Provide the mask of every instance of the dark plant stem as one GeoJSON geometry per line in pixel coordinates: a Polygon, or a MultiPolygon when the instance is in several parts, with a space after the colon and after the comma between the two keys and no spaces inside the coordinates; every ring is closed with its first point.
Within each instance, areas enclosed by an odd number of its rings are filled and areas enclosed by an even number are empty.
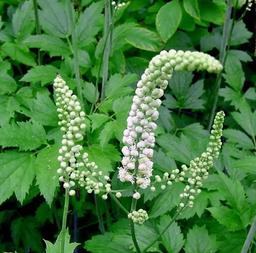
{"type": "MultiPolygon", "coordinates": [[[[227,52],[229,48],[229,44],[231,37],[232,32],[234,25],[234,17],[233,19],[231,18],[232,10],[232,1],[228,0],[228,7],[227,9],[225,21],[223,29],[223,34],[221,46],[220,51],[220,55],[219,59],[224,68],[227,55],[227,52]]],[[[216,112],[219,96],[219,92],[221,84],[222,78],[222,73],[219,73],[217,76],[214,87],[215,87],[213,94],[214,99],[209,121],[208,130],[210,131],[216,112]]]]}
{"type": "Polygon", "coordinates": [[[65,240],[66,234],[67,220],[69,205],[69,194],[68,189],[65,189],[65,197],[64,202],[63,215],[62,220],[61,237],[61,249],[60,253],[64,253],[65,249],[65,240]]]}
{"type": "Polygon", "coordinates": [[[249,251],[250,246],[252,242],[256,232],[256,217],[255,217],[249,231],[246,239],[244,243],[243,247],[241,251],[241,253],[248,253],[249,251]]]}
{"type": "Polygon", "coordinates": [[[103,234],[105,233],[105,228],[102,215],[99,209],[99,200],[97,196],[97,195],[94,194],[94,199],[96,211],[97,216],[99,225],[100,232],[103,234]]]}
{"type": "MultiPolygon", "coordinates": [[[[33,6],[35,19],[36,33],[37,34],[41,34],[41,29],[39,19],[37,4],[37,0],[33,0],[33,6]]],[[[39,48],[37,53],[38,59],[38,65],[41,65],[42,62],[40,49],[39,48]]]]}

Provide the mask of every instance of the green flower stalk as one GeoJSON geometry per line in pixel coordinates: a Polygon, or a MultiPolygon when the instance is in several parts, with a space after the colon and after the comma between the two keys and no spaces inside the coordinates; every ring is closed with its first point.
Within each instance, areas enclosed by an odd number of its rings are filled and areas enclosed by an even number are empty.
{"type": "Polygon", "coordinates": [[[59,175],[59,181],[63,183],[63,187],[68,190],[70,196],[74,196],[76,192],[74,188],[78,187],[85,188],[88,193],[102,194],[102,199],[107,199],[108,195],[111,191],[111,186],[109,182],[110,178],[102,172],[94,162],[89,161],[88,153],[84,152],[81,144],[84,137],[84,132],[86,127],[85,122],[85,114],[83,111],[76,95],[74,95],[59,74],[54,81],[54,86],[56,97],[56,103],[59,120],[60,129],[63,132],[61,144],[59,151],[58,161],[60,162],[60,166],[57,171],[59,175]]]}
{"type": "Polygon", "coordinates": [[[223,111],[221,111],[216,114],[212,128],[211,132],[210,139],[206,152],[204,152],[198,157],[194,159],[190,162],[189,167],[182,165],[182,169],[183,169],[180,173],[183,177],[187,177],[187,183],[184,189],[184,192],[179,195],[182,199],[179,205],[182,209],[187,203],[189,207],[193,207],[195,196],[201,192],[201,188],[203,184],[203,180],[208,179],[209,170],[213,165],[214,159],[218,158],[219,154],[222,144],[221,140],[224,118],[225,115],[223,111]]]}
{"type": "MultiPolygon", "coordinates": [[[[139,188],[145,189],[150,186],[152,173],[153,164],[152,160],[153,156],[153,151],[155,144],[155,131],[157,127],[156,123],[155,123],[159,116],[158,108],[159,108],[162,102],[160,98],[164,95],[164,91],[168,85],[168,81],[171,77],[174,70],[179,71],[186,70],[190,71],[197,70],[205,70],[211,73],[219,73],[222,69],[222,65],[215,59],[209,55],[200,52],[180,51],[171,50],[167,52],[165,50],[151,60],[148,67],[145,71],[137,85],[130,112],[127,121],[127,127],[124,132],[123,139],[124,145],[122,149],[123,156],[122,163],[122,167],[119,168],[119,179],[123,182],[129,182],[138,185],[139,188]]],[[[176,177],[176,175],[171,175],[171,177],[176,177]]],[[[178,170],[176,174],[180,172],[178,170]]]]}

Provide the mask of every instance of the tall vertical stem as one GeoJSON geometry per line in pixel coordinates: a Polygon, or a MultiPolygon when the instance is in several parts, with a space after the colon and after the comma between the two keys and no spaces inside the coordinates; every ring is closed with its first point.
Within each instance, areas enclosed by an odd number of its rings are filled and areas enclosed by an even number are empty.
{"type": "Polygon", "coordinates": [[[68,189],[65,189],[65,196],[64,205],[62,221],[61,236],[61,249],[60,253],[64,253],[65,251],[65,240],[66,234],[67,220],[69,205],[69,193],[68,189]]]}
{"type": "Polygon", "coordinates": [[[247,253],[249,252],[249,248],[252,242],[256,232],[256,217],[255,217],[249,231],[246,239],[244,243],[243,247],[241,251],[241,253],[247,253]]]}
{"type": "MultiPolygon", "coordinates": [[[[220,51],[220,55],[219,60],[224,67],[225,63],[227,54],[227,48],[229,47],[229,43],[234,24],[234,20],[231,18],[232,10],[232,1],[228,0],[228,7],[226,13],[225,24],[224,22],[222,41],[220,51]]],[[[210,131],[216,112],[218,101],[219,95],[219,91],[222,79],[222,73],[219,73],[216,78],[215,85],[214,84],[215,89],[213,93],[213,95],[214,99],[209,121],[208,130],[210,131]]]]}
{"type": "Polygon", "coordinates": [[[111,51],[112,41],[112,25],[113,19],[112,21],[111,5],[111,1],[109,0],[105,0],[105,12],[104,31],[104,41],[106,46],[104,47],[103,56],[102,73],[102,77],[101,96],[101,100],[103,100],[105,96],[105,86],[108,79],[109,63],[109,59],[111,51]]]}
{"type": "Polygon", "coordinates": [[[78,40],[75,28],[75,20],[74,11],[72,7],[71,3],[68,3],[68,9],[70,18],[71,16],[72,22],[72,27],[71,40],[71,44],[68,37],[67,38],[67,39],[69,43],[70,49],[73,55],[74,63],[74,69],[76,82],[76,86],[79,99],[83,109],[84,111],[84,105],[82,91],[81,79],[79,63],[78,52],[79,48],[78,47],[78,40]]]}
{"type": "MultiPolygon", "coordinates": [[[[38,11],[37,4],[37,0],[33,0],[33,6],[35,19],[36,31],[37,34],[41,34],[41,30],[40,25],[38,11]]],[[[41,53],[39,48],[37,53],[38,57],[38,65],[41,65],[41,53]]]]}

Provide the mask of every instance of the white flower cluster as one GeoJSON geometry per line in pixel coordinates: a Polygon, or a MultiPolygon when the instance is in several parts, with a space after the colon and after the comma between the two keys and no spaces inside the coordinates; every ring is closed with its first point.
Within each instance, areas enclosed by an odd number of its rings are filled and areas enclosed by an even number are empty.
{"type": "Polygon", "coordinates": [[[130,220],[131,218],[134,223],[142,224],[149,218],[147,212],[145,210],[141,209],[137,210],[139,211],[134,211],[128,214],[128,217],[130,220]]]}
{"type": "Polygon", "coordinates": [[[218,157],[222,144],[221,140],[224,118],[225,115],[223,111],[221,111],[216,114],[213,126],[211,131],[210,140],[206,152],[202,153],[200,157],[198,157],[191,161],[189,167],[182,165],[182,168],[185,176],[186,173],[187,179],[187,183],[184,189],[184,192],[179,195],[183,199],[180,203],[181,208],[188,204],[189,207],[193,207],[195,196],[201,192],[202,181],[208,178],[209,170],[213,165],[214,159],[218,157]]]}
{"type": "Polygon", "coordinates": [[[53,84],[56,96],[56,103],[60,128],[63,133],[61,145],[59,152],[58,160],[60,163],[60,168],[56,171],[59,175],[59,181],[63,183],[63,187],[69,190],[69,195],[73,196],[75,193],[74,187],[78,185],[85,188],[89,194],[90,193],[94,192],[95,194],[104,193],[101,198],[106,199],[108,194],[111,190],[111,186],[108,181],[110,180],[108,176],[103,175],[102,171],[98,170],[98,166],[93,162],[89,162],[88,155],[86,152],[81,153],[83,148],[79,143],[83,140],[84,132],[86,127],[85,123],[85,115],[77,98],[69,88],[59,74],[55,79],[53,84]]]}
{"type": "Polygon", "coordinates": [[[112,5],[115,9],[116,10],[120,9],[125,6],[126,6],[127,3],[126,2],[118,3],[116,1],[112,1],[111,3],[112,5]]]}
{"type": "Polygon", "coordinates": [[[157,127],[156,121],[159,116],[158,108],[160,107],[161,103],[160,99],[163,95],[165,90],[168,85],[168,81],[171,77],[173,70],[206,70],[209,72],[218,72],[222,70],[222,65],[214,58],[206,54],[198,52],[182,51],[169,50],[171,51],[163,51],[152,59],[137,85],[137,87],[129,115],[127,119],[127,129],[124,131],[123,140],[124,145],[122,149],[122,152],[124,156],[122,160],[122,167],[119,168],[119,179],[123,182],[127,181],[132,183],[136,183],[140,188],[144,189],[150,186],[150,178],[152,175],[152,170],[153,164],[152,160],[153,156],[153,149],[155,145],[155,131],[157,127]]]}
{"type": "Polygon", "coordinates": [[[246,9],[247,11],[251,11],[253,3],[254,4],[256,4],[256,1],[254,0],[248,0],[246,5],[246,9]]]}

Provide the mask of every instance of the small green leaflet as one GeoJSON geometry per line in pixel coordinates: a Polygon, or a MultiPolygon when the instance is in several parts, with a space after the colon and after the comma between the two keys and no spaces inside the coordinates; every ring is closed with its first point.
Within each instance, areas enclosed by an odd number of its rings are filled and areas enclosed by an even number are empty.
{"type": "Polygon", "coordinates": [[[3,53],[10,57],[13,60],[29,66],[35,66],[36,64],[34,57],[34,55],[30,52],[26,46],[20,44],[16,44],[9,42],[7,42],[2,45],[2,49],[3,53]]]}
{"type": "Polygon", "coordinates": [[[161,37],[164,42],[167,42],[177,30],[181,21],[182,15],[182,10],[181,8],[178,0],[174,0],[169,3],[167,3],[161,7],[157,14],[156,19],[156,26],[157,30],[161,37]]]}
{"type": "Polygon", "coordinates": [[[58,118],[55,105],[49,96],[49,91],[45,89],[38,92],[35,99],[33,99],[30,105],[31,115],[30,115],[32,119],[46,126],[57,126],[58,118]]]}
{"type": "Polygon", "coordinates": [[[133,27],[127,32],[126,37],[126,41],[134,47],[137,48],[148,51],[157,52],[161,49],[162,45],[162,43],[160,39],[156,33],[148,29],[140,27],[133,27]]]}
{"type": "Polygon", "coordinates": [[[7,151],[9,152],[4,152],[0,154],[0,205],[14,193],[19,201],[22,203],[31,185],[34,178],[35,170],[34,172],[35,160],[31,153],[25,153],[14,151],[7,151]]]}
{"type": "Polygon", "coordinates": [[[97,129],[101,127],[104,123],[108,121],[111,118],[107,115],[98,113],[94,113],[88,116],[91,121],[92,127],[92,132],[97,129]]]}
{"type": "MultiPolygon", "coordinates": [[[[183,233],[182,235],[181,230],[180,228],[176,222],[173,222],[169,227],[166,232],[162,235],[162,240],[164,245],[168,252],[169,253],[179,253],[182,248],[184,244],[183,233]]],[[[160,223],[158,226],[160,233],[165,228],[167,224],[169,224],[172,219],[172,217],[170,216],[162,216],[160,219],[160,223]]]]}
{"type": "Polygon", "coordinates": [[[59,162],[57,161],[58,151],[58,147],[59,146],[56,145],[45,148],[38,153],[35,163],[37,165],[35,166],[36,170],[36,177],[37,183],[39,186],[40,191],[46,200],[46,201],[50,206],[53,200],[56,188],[58,185],[58,181],[57,170],[59,166],[59,162]]]}
{"type": "Polygon", "coordinates": [[[217,247],[216,240],[215,238],[209,235],[207,230],[205,227],[201,227],[195,226],[191,229],[190,229],[187,235],[187,237],[185,245],[185,252],[188,253],[214,253],[217,251],[217,247]]]}
{"type": "Polygon", "coordinates": [[[103,15],[101,14],[103,7],[103,3],[101,2],[96,2],[98,3],[93,3],[87,8],[84,11],[80,16],[77,23],[75,27],[75,32],[77,37],[78,43],[84,45],[88,44],[93,41],[95,35],[99,32],[103,25],[103,15]]]}
{"type": "Polygon", "coordinates": [[[248,40],[251,38],[252,34],[252,33],[248,31],[243,21],[241,19],[240,21],[236,22],[233,29],[231,36],[231,38],[230,45],[233,46],[240,45],[246,43],[248,43],[248,40]]]}
{"type": "Polygon", "coordinates": [[[174,207],[178,205],[180,199],[179,195],[183,190],[184,186],[183,185],[179,183],[175,183],[174,185],[170,186],[158,197],[154,203],[151,208],[150,215],[149,213],[150,218],[155,218],[168,212],[169,211],[171,211],[174,207]]]}
{"type": "Polygon", "coordinates": [[[242,229],[245,228],[241,219],[240,215],[237,211],[224,206],[220,206],[218,207],[214,207],[208,208],[208,209],[212,215],[219,223],[223,225],[230,231],[237,231],[242,229]]]}
{"type": "Polygon", "coordinates": [[[16,11],[13,15],[12,22],[12,27],[15,37],[19,39],[22,39],[28,35],[33,31],[35,26],[34,19],[34,15],[33,10],[32,1],[25,1],[16,11]]]}
{"type": "Polygon", "coordinates": [[[55,37],[56,36],[61,38],[65,38],[71,34],[72,26],[72,19],[69,14],[68,8],[62,3],[57,1],[58,0],[39,0],[38,2],[42,10],[39,11],[39,13],[40,23],[45,31],[55,37]]]}
{"type": "Polygon", "coordinates": [[[200,18],[200,12],[198,2],[198,0],[184,0],[183,3],[183,5],[185,10],[190,16],[194,17],[194,18],[199,20],[200,18]]]}
{"type": "Polygon", "coordinates": [[[40,65],[42,66],[37,66],[33,68],[32,68],[24,75],[20,81],[28,82],[32,83],[41,82],[42,85],[48,84],[53,82],[54,79],[58,72],[58,69],[55,67],[51,65],[40,65]]]}
{"type": "Polygon", "coordinates": [[[11,76],[6,73],[0,73],[0,95],[9,94],[15,92],[17,88],[17,84],[15,80],[11,76]]]}
{"type": "Polygon", "coordinates": [[[15,97],[11,96],[4,96],[0,95],[0,116],[1,114],[0,121],[0,126],[2,126],[8,123],[10,119],[14,117],[14,115],[15,111],[19,110],[20,106],[15,97]]]}
{"type": "Polygon", "coordinates": [[[39,48],[40,50],[48,52],[51,57],[54,56],[69,56],[71,52],[68,46],[62,39],[48,35],[44,34],[40,35],[32,35],[25,39],[23,43],[26,45],[30,48],[39,48]]]}
{"type": "Polygon", "coordinates": [[[70,236],[67,228],[65,231],[61,231],[57,238],[56,242],[53,244],[49,241],[45,240],[46,248],[46,253],[56,253],[61,252],[61,242],[63,234],[64,232],[65,240],[64,253],[73,253],[75,249],[79,244],[77,243],[70,243],[70,236]]]}
{"type": "Polygon", "coordinates": [[[1,127],[0,130],[0,145],[4,147],[18,147],[20,150],[25,151],[30,150],[34,150],[41,146],[41,145],[46,144],[46,134],[44,128],[39,123],[35,122],[18,122],[17,124],[13,123],[14,124],[7,124],[1,127]]]}

